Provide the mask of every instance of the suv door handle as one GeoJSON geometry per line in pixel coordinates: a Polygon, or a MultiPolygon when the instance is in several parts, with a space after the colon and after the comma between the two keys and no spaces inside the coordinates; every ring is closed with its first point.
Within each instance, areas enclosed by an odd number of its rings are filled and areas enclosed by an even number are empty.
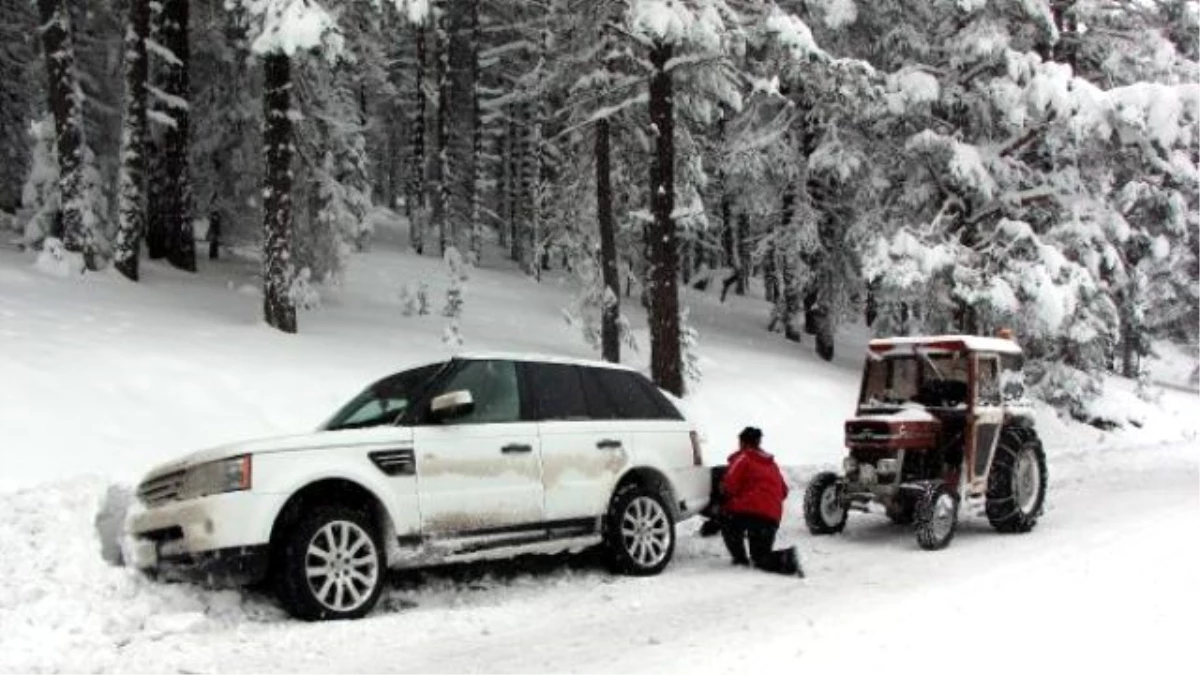
{"type": "Polygon", "coordinates": [[[622,444],[621,440],[607,439],[602,439],[595,444],[598,449],[613,449],[620,448],[622,444]]]}
{"type": "Polygon", "coordinates": [[[533,451],[532,445],[526,444],[510,444],[502,447],[501,452],[505,454],[520,453],[527,453],[533,451]]]}

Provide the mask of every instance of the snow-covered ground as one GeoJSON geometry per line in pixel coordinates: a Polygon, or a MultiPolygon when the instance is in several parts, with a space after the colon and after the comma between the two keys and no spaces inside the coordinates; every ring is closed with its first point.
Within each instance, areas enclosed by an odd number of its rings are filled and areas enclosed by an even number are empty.
{"type": "MultiPolygon", "coordinates": [[[[844,537],[815,539],[805,533],[794,497],[781,536],[800,547],[810,577],[802,581],[729,568],[718,541],[693,537],[688,523],[675,561],[664,575],[651,579],[614,578],[585,562],[538,561],[529,572],[507,566],[471,568],[464,573],[400,577],[375,614],[351,625],[292,623],[264,596],[154,584],[101,561],[93,520],[109,483],[132,484],[148,466],[189,450],[238,439],[312,428],[367,382],[407,365],[443,356],[441,302],[447,278],[441,261],[397,252],[404,233],[382,233],[380,245],[355,259],[343,286],[324,293],[322,309],[300,315],[301,334],[287,337],[260,325],[254,266],[236,260],[205,264],[197,277],[148,263],[144,283],[134,286],[107,272],[80,280],[45,275],[23,254],[0,249],[0,561],[0,671],[623,671],[740,672],[754,664],[771,665],[945,663],[1100,665],[1182,663],[1198,624],[1193,602],[1200,580],[1200,479],[1195,441],[1200,422],[1195,393],[1166,388],[1155,405],[1136,398],[1132,382],[1110,381],[1109,398],[1143,426],[1106,433],[1040,412],[1038,423],[1049,448],[1052,481],[1047,515],[1032,535],[994,535],[982,519],[968,519],[951,549],[934,554],[917,551],[910,533],[875,515],[853,520],[844,537]],[[400,295],[405,283],[428,281],[431,315],[404,317],[400,295]]],[[[707,459],[719,463],[741,425],[753,424],[766,430],[765,443],[790,469],[797,492],[816,467],[840,462],[842,423],[856,395],[864,332],[852,328],[839,338],[839,356],[832,364],[763,330],[766,313],[758,301],[693,294],[687,298],[699,334],[703,379],[686,404],[707,435],[707,459]]],[[[538,284],[491,260],[469,280],[462,329],[468,350],[510,350],[593,356],[562,313],[570,305],[571,283],[555,273],[538,284]]],[[[643,317],[632,311],[641,347],[636,363],[649,357],[643,317]]],[[[1167,370],[1196,367],[1185,352],[1167,370]]]]}

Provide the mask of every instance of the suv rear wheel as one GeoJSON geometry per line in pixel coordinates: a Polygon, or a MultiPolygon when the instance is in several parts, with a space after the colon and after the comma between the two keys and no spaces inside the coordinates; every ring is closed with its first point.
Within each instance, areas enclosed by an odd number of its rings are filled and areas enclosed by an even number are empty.
{"type": "Polygon", "coordinates": [[[612,499],[606,516],[605,541],[614,570],[621,573],[638,576],[656,575],[666,567],[672,557],[675,544],[675,522],[661,494],[635,483],[630,483],[618,488],[612,499]]]}
{"type": "Polygon", "coordinates": [[[384,586],[385,568],[384,549],[371,519],[360,511],[342,506],[320,506],[300,518],[284,536],[277,552],[277,593],[284,608],[295,617],[307,620],[359,618],[367,614],[377,602],[384,586]]]}

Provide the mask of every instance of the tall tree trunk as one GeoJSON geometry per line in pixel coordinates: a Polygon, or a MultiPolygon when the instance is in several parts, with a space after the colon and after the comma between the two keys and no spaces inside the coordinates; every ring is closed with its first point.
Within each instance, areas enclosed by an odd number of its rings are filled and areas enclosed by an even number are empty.
{"type": "Polygon", "coordinates": [[[82,254],[88,269],[96,269],[97,265],[94,235],[91,224],[85,221],[84,212],[90,205],[84,204],[83,168],[85,147],[83,122],[82,95],[78,79],[70,17],[64,0],[37,0],[42,28],[42,40],[48,78],[49,106],[54,118],[59,169],[59,180],[62,220],[62,239],[66,250],[82,254]]]}
{"type": "Polygon", "coordinates": [[[166,232],[167,193],[163,177],[165,173],[161,139],[155,139],[148,126],[147,131],[146,182],[147,204],[145,237],[148,258],[155,260],[166,258],[168,248],[166,232]]]}
{"type": "Polygon", "coordinates": [[[602,356],[604,360],[616,363],[620,362],[619,317],[620,308],[619,303],[620,296],[619,275],[615,238],[615,220],[613,215],[610,151],[611,142],[609,121],[606,117],[597,121],[595,147],[597,199],[597,213],[599,228],[602,278],[605,289],[601,317],[601,334],[602,356]]]}
{"type": "Polygon", "coordinates": [[[767,302],[776,303],[780,293],[780,287],[778,273],[778,254],[774,235],[768,241],[762,265],[762,270],[764,285],[764,297],[767,302]]]}
{"type": "Polygon", "coordinates": [[[476,0],[448,0],[449,12],[447,19],[448,36],[447,47],[447,119],[444,123],[448,128],[445,174],[448,192],[447,214],[452,244],[465,254],[469,250],[470,231],[472,227],[472,206],[475,196],[475,137],[477,121],[475,113],[475,77],[472,17],[476,0]]]}
{"type": "Polygon", "coordinates": [[[746,295],[752,264],[752,256],[750,246],[750,225],[749,216],[744,210],[738,214],[737,224],[736,253],[739,265],[737,283],[735,289],[736,294],[742,296],[746,295]]]}
{"type": "Polygon", "coordinates": [[[507,146],[505,155],[502,159],[506,165],[506,184],[507,224],[510,231],[511,259],[516,262],[521,262],[523,258],[523,230],[520,226],[521,210],[521,189],[520,170],[523,165],[520,155],[522,148],[517,117],[521,106],[509,106],[506,140],[507,146]]]}
{"type": "Polygon", "coordinates": [[[121,163],[118,180],[118,206],[119,222],[114,251],[114,267],[133,282],[139,280],[139,257],[147,207],[145,191],[145,169],[147,124],[146,101],[146,87],[148,75],[146,44],[149,28],[150,0],[130,0],[124,40],[124,64],[125,78],[124,111],[121,145],[121,163]]]}
{"type": "Polygon", "coordinates": [[[165,46],[175,58],[163,64],[162,88],[167,97],[166,104],[175,123],[167,127],[164,137],[164,158],[166,197],[165,224],[168,260],[175,267],[189,271],[196,271],[195,248],[192,226],[192,187],[188,164],[190,115],[189,110],[189,0],[165,0],[162,12],[161,35],[165,46]]]}
{"type": "Polygon", "coordinates": [[[444,254],[450,243],[452,236],[447,224],[448,179],[447,170],[448,120],[450,101],[450,79],[448,70],[449,48],[446,31],[445,16],[445,5],[448,0],[437,0],[433,23],[435,78],[437,84],[438,98],[436,109],[436,123],[431,176],[431,214],[432,226],[436,228],[440,254],[444,254]]]}
{"type": "Polygon", "coordinates": [[[264,115],[265,121],[264,140],[266,159],[264,211],[265,238],[264,247],[264,317],[268,324],[284,332],[295,333],[297,329],[295,308],[289,292],[293,273],[291,258],[293,220],[292,187],[292,152],[293,134],[290,114],[290,92],[292,87],[289,56],[276,52],[266,55],[263,60],[264,72],[264,115]]]}
{"type": "Polygon", "coordinates": [[[423,253],[426,210],[426,161],[425,150],[426,98],[425,85],[427,66],[426,34],[427,30],[425,24],[419,24],[413,27],[415,41],[414,108],[410,122],[410,147],[406,207],[410,216],[410,243],[418,254],[423,253]]]}
{"type": "Polygon", "coordinates": [[[675,200],[673,98],[671,75],[665,68],[673,53],[673,45],[658,43],[651,49],[650,58],[653,69],[649,87],[649,109],[651,122],[656,131],[654,155],[652,159],[650,197],[653,222],[650,232],[650,269],[648,274],[650,297],[651,369],[655,383],[678,396],[683,396],[682,353],[678,287],[679,260],[678,241],[673,215],[675,200]]]}

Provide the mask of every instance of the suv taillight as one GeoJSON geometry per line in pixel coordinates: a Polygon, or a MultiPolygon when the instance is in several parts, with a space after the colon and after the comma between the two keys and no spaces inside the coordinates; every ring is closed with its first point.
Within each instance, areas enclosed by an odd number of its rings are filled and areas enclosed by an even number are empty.
{"type": "Polygon", "coordinates": [[[703,465],[703,460],[701,450],[700,439],[698,433],[695,431],[691,431],[690,436],[692,447],[693,462],[695,466],[699,466],[703,465]]]}

